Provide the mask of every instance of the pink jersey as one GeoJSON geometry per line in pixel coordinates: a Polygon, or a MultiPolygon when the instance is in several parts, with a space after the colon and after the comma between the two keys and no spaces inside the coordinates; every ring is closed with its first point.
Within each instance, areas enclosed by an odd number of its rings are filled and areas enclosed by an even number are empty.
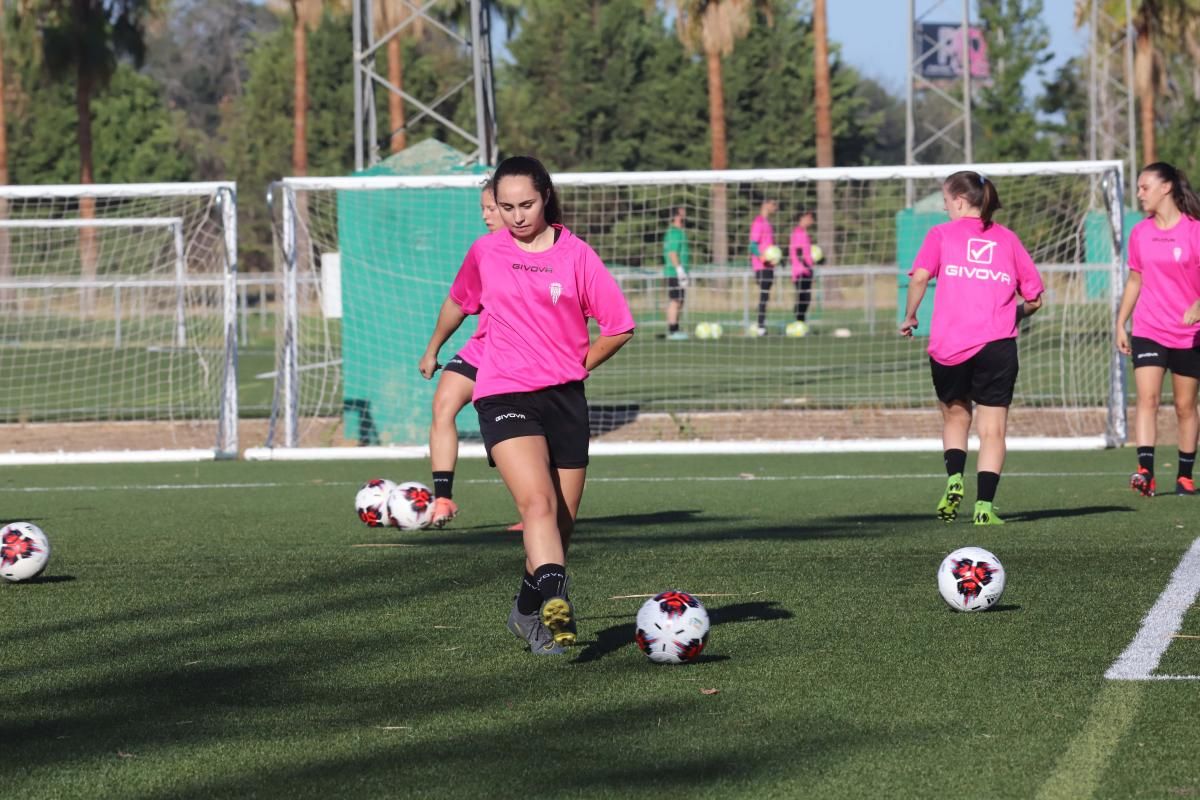
{"type": "Polygon", "coordinates": [[[801,226],[796,226],[791,233],[789,244],[789,253],[793,282],[803,277],[810,277],[813,273],[812,269],[813,261],[811,253],[811,241],[806,229],[801,226]]]}
{"type": "Polygon", "coordinates": [[[548,250],[534,254],[519,248],[506,227],[475,240],[451,287],[450,296],[467,315],[487,309],[486,337],[474,390],[473,399],[511,392],[528,392],[587,378],[584,362],[590,343],[587,319],[596,319],[601,335],[615,335],[632,331],[636,325],[618,284],[592,249],[563,226],[557,241],[548,250]]]}
{"type": "Polygon", "coordinates": [[[1129,269],[1142,275],[1142,286],[1133,313],[1132,335],[1150,339],[1167,348],[1191,348],[1200,343],[1200,324],[1184,325],[1183,316],[1188,307],[1200,297],[1200,222],[1182,214],[1180,221],[1170,229],[1160,230],[1151,218],[1143,219],[1132,228],[1129,239],[1128,255],[1129,269]]]}
{"type": "MultiPolygon", "coordinates": [[[[772,227],[769,221],[765,216],[759,215],[753,220],[750,231],[750,241],[757,244],[759,254],[765,254],[766,249],[774,244],[772,227]]],[[[758,256],[752,254],[750,258],[753,271],[757,272],[766,268],[765,262],[758,256]]]]}
{"type": "Polygon", "coordinates": [[[908,275],[921,268],[937,279],[928,352],[936,362],[950,366],[965,362],[990,342],[1017,337],[1017,298],[1036,299],[1045,289],[1037,269],[1018,237],[1011,230],[994,223],[985,231],[980,218],[962,217],[957,220],[937,225],[928,232],[908,275]]]}
{"type": "Polygon", "coordinates": [[[487,316],[486,311],[480,314],[476,330],[466,343],[457,351],[457,355],[464,361],[469,364],[477,367],[483,357],[484,343],[486,332],[486,320],[487,316]]]}

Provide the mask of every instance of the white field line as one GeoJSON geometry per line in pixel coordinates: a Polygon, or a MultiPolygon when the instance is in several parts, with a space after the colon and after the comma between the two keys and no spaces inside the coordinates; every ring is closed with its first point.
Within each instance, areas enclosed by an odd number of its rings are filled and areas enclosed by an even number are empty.
{"type": "Polygon", "coordinates": [[[1106,672],[1105,677],[1110,680],[1190,679],[1195,676],[1153,676],[1161,658],[1180,629],[1184,615],[1200,593],[1200,537],[1192,543],[1175,569],[1167,586],[1142,621],[1141,627],[1129,645],[1106,672]]]}
{"type": "Polygon", "coordinates": [[[1086,800],[1094,795],[1100,784],[1110,760],[1124,735],[1136,717],[1144,686],[1136,683],[1107,683],[1100,692],[1083,727],[1071,740],[1070,744],[1060,757],[1052,774],[1042,785],[1036,795],[1036,800],[1086,800]]]}
{"type": "MultiPolygon", "coordinates": [[[[599,476],[587,478],[587,484],[623,483],[768,482],[785,482],[869,480],[905,480],[945,479],[943,473],[901,474],[830,474],[786,476],[756,475],[748,474],[717,476],[656,475],[652,476],[599,476]]],[[[302,486],[312,488],[355,486],[362,485],[360,481],[296,481],[290,482],[161,483],[155,484],[34,486],[24,487],[0,486],[0,494],[106,491],[174,491],[224,489],[270,489],[302,486]]],[[[1003,478],[1090,477],[1111,477],[1128,475],[1123,471],[1083,472],[1005,472],[1003,478]]],[[[483,479],[459,479],[455,482],[460,485],[500,485],[499,477],[483,479]]]]}

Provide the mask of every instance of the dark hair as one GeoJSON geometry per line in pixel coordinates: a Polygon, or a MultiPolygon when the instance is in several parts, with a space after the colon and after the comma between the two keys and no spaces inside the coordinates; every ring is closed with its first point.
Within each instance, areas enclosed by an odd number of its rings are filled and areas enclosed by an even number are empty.
{"type": "Polygon", "coordinates": [[[480,189],[481,193],[488,192],[495,196],[495,180],[494,175],[488,175],[481,185],[480,189]]]}
{"type": "Polygon", "coordinates": [[[1163,181],[1172,184],[1171,196],[1176,206],[1181,212],[1194,219],[1200,219],[1200,199],[1190,185],[1183,171],[1166,162],[1155,162],[1142,168],[1141,173],[1153,172],[1163,181]]]}
{"type": "Polygon", "coordinates": [[[806,216],[813,216],[815,221],[815,216],[814,212],[810,209],[806,208],[802,208],[797,211],[794,218],[798,221],[806,216]]]}
{"type": "Polygon", "coordinates": [[[994,212],[1003,207],[994,183],[976,171],[964,170],[952,174],[944,181],[943,186],[951,195],[964,197],[971,206],[980,209],[984,230],[990,228],[993,223],[992,219],[994,212]]]}
{"type": "Polygon", "coordinates": [[[531,156],[513,156],[502,161],[492,175],[492,185],[497,189],[502,178],[513,176],[528,176],[544,201],[544,216],[548,224],[562,224],[562,213],[557,194],[549,173],[541,162],[531,156]]]}

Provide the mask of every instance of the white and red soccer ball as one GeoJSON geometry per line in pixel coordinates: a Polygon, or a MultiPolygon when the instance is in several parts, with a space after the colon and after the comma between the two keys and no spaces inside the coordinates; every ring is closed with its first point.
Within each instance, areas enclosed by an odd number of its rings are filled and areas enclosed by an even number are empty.
{"type": "Polygon", "coordinates": [[[1006,575],[1002,564],[994,554],[982,548],[970,546],[957,549],[943,559],[937,573],[939,592],[946,603],[956,610],[967,612],[987,610],[998,604],[1005,587],[1006,575]]]}
{"type": "Polygon", "coordinates": [[[13,522],[0,529],[0,578],[9,582],[18,582],[35,578],[44,571],[50,556],[50,545],[48,537],[38,526],[28,522],[13,522]]]}
{"type": "Polygon", "coordinates": [[[398,484],[388,479],[375,478],[366,482],[358,491],[355,502],[356,510],[360,520],[370,527],[397,527],[407,531],[429,527],[432,519],[434,500],[433,492],[423,483],[412,481],[398,484]]]}
{"type": "Polygon", "coordinates": [[[434,506],[434,494],[428,487],[420,482],[410,481],[396,485],[390,492],[387,502],[387,511],[393,525],[403,530],[414,530],[427,528],[431,524],[434,506]]]}
{"type": "Polygon", "coordinates": [[[680,664],[695,660],[701,653],[706,645],[710,624],[708,613],[700,601],[694,596],[684,591],[668,590],[646,601],[637,614],[635,640],[638,646],[651,661],[668,664],[680,664]]]}

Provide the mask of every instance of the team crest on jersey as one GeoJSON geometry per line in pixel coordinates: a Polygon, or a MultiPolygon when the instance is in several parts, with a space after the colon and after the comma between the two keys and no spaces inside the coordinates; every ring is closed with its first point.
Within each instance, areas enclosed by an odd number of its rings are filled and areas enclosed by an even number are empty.
{"type": "Polygon", "coordinates": [[[1174,261],[1178,262],[1181,260],[1182,252],[1182,248],[1176,246],[1173,250],[1174,261]]]}
{"type": "Polygon", "coordinates": [[[556,305],[562,293],[562,284],[558,282],[552,282],[549,286],[549,290],[552,304],[556,305]]]}

